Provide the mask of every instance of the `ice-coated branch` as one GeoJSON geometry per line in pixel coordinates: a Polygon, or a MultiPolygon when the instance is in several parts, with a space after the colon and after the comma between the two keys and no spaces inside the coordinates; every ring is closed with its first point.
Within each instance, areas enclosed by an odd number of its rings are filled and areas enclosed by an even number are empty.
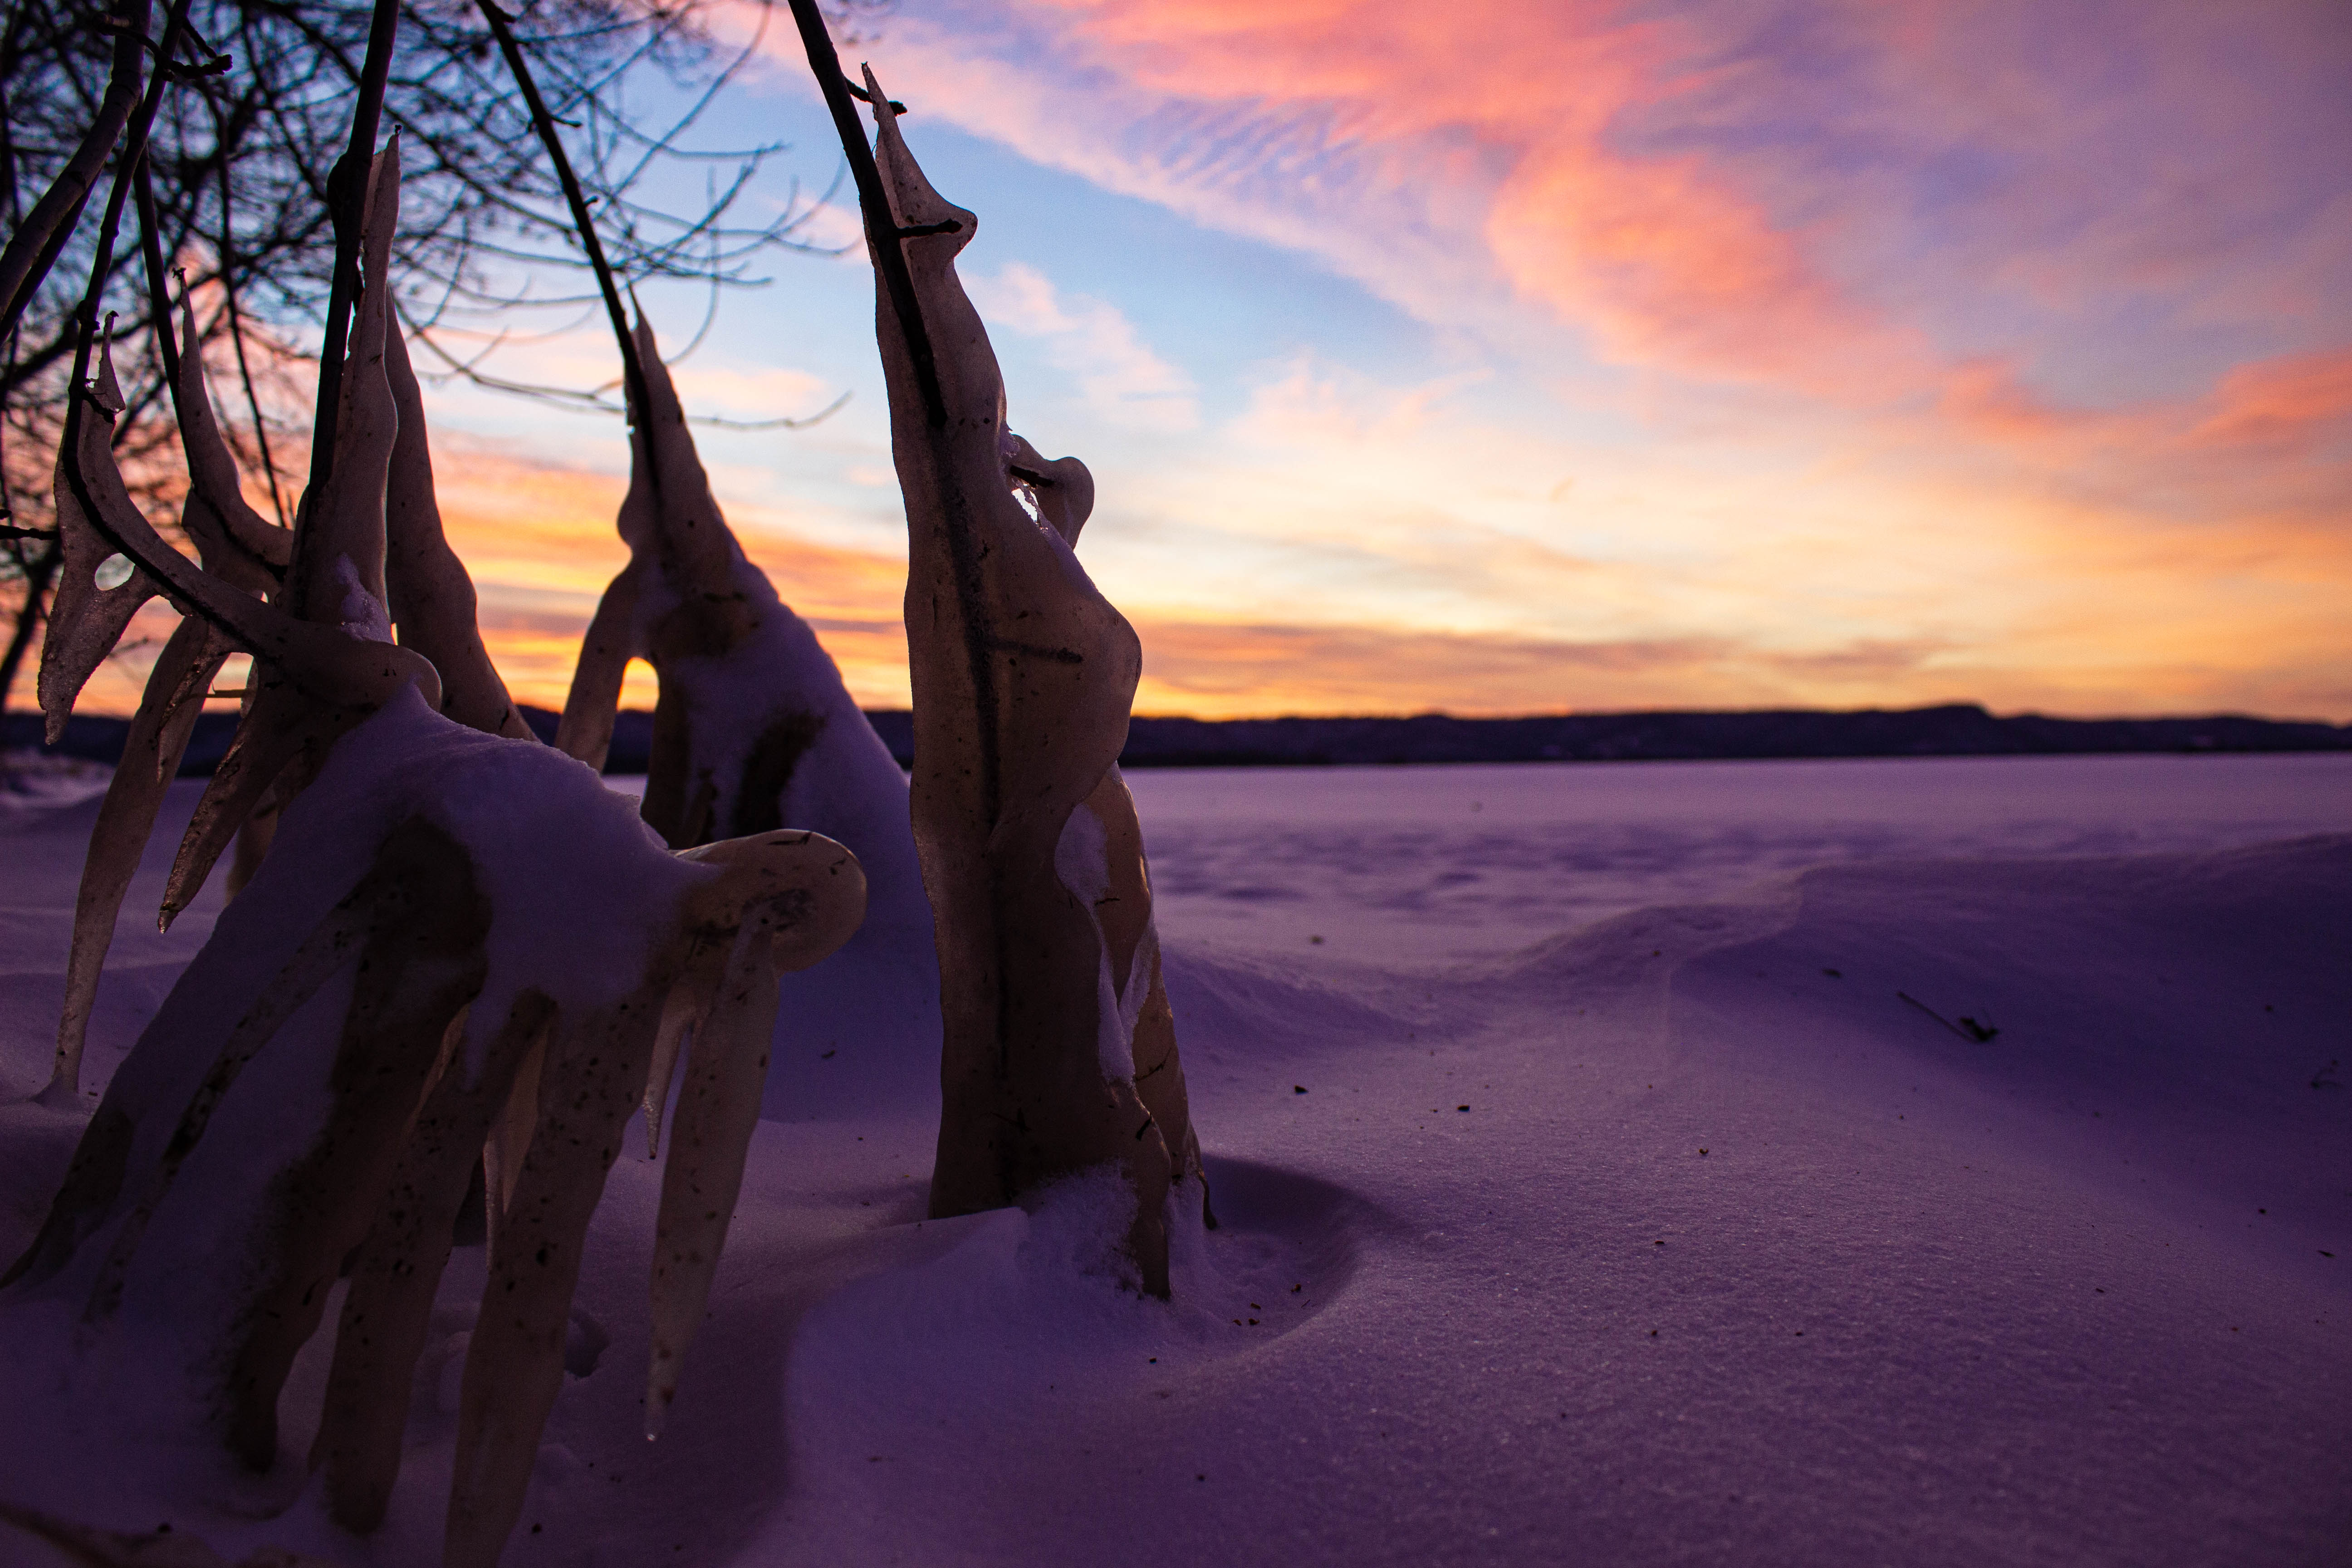
{"type": "Polygon", "coordinates": [[[651,327],[640,318],[633,335],[647,393],[633,416],[631,483],[617,521],[632,558],[608,586],[587,631],[556,736],[559,750],[601,767],[611,739],[625,668],[631,658],[649,660],[660,680],[643,817],[676,850],[795,824],[847,842],[866,866],[887,925],[927,922],[905,808],[905,777],[864,718],[814,632],[781,600],[768,576],[748,559],[718,506],[651,327]]]}
{"type": "Polygon", "coordinates": [[[909,521],[909,572],[905,604],[914,701],[913,820],[940,955],[944,1036],[941,1124],[930,1212],[947,1216],[1010,1204],[1055,1176],[1111,1162],[1125,1168],[1139,1205],[1128,1244],[1147,1291],[1169,1292],[1166,1202],[1171,1182],[1198,1175],[1199,1164],[1150,916],[1148,877],[1131,800],[1115,770],[1141,663],[1135,632],[1097,589],[1071,550],[1093,502],[1092,478],[1076,458],[1049,462],[1005,427],[1003,384],[985,331],[954,269],[978,223],[933,190],[901,138],[888,100],[869,68],[865,84],[877,126],[876,195],[866,215],[877,269],[877,330],[891,403],[893,451],[909,521]],[[903,308],[891,283],[890,258],[903,257],[914,307],[903,308]],[[919,347],[936,344],[936,412],[919,347]],[[1016,486],[1035,493],[1044,526],[1014,499],[1016,486]]]}
{"type": "MultiPolygon", "coordinates": [[[[191,307],[182,303],[187,353],[177,357],[173,399],[191,478],[182,521],[202,560],[195,565],[163,543],[129,498],[100,421],[88,422],[58,498],[67,563],[43,668],[43,696],[52,726],[61,726],[80,685],[147,595],[163,590],[188,614],[149,680],[131,739],[131,763],[116,771],[86,862],[48,1100],[69,1101],[77,1093],[83,1037],[116,913],[214,673],[239,647],[257,656],[247,707],[231,747],[199,803],[166,888],[165,923],[195,895],[220,853],[266,803],[300,788],[341,734],[412,681],[462,723],[499,733],[528,734],[478,637],[472,583],[441,534],[422,405],[390,311],[390,247],[400,203],[398,137],[373,164],[359,238],[363,282],[337,425],[342,455],[304,509],[307,548],[296,562],[291,532],[263,521],[247,503],[206,392],[191,307]],[[155,567],[111,589],[98,588],[96,573],[110,544],[155,567]]],[[[109,416],[121,400],[104,356],[93,407],[109,416]]]]}
{"type": "Polygon", "coordinates": [[[673,857],[650,843],[625,801],[550,748],[466,729],[430,709],[420,693],[388,704],[346,738],[295,806],[249,895],[235,901],[107,1089],[37,1237],[1,1282],[0,1314],[43,1303],[8,1326],[68,1320],[86,1375],[152,1380],[161,1367],[186,1386],[140,1389],[166,1410],[184,1401],[250,1465],[274,1461],[278,1408],[295,1355],[317,1330],[338,1273],[350,1274],[313,1456],[336,1521],[362,1532],[380,1523],[397,1474],[409,1389],[469,1175],[495,1128],[510,1125],[511,1170],[492,1188],[501,1233],[466,1363],[444,1557],[447,1568],[491,1568],[513,1526],[562,1372],[562,1343],[590,1217],[646,1083],[659,1020],[681,988],[709,1002],[690,1050],[688,1092],[669,1149],[651,1292],[656,1335],[648,1384],[665,1405],[714,1280],[757,1111],[780,974],[815,963],[846,942],[862,920],[866,889],[856,858],[811,832],[774,831],[673,857]]]}
{"type": "Polygon", "coordinates": [[[573,220],[574,229],[596,279],[623,361],[626,400],[635,417],[642,418],[649,398],[642,351],[633,340],[614,276],[607,261],[584,195],[556,131],[553,116],[545,104],[510,25],[513,19],[491,0],[477,0],[478,8],[488,21],[509,72],[524,98],[537,136],[547,152],[573,220]]]}
{"type": "Polygon", "coordinates": [[[804,49],[834,122],[858,195],[869,249],[898,321],[915,389],[931,423],[944,424],[947,409],[929,331],[902,247],[905,238],[951,233],[962,219],[946,218],[908,226],[898,224],[885,191],[874,151],[867,142],[851,99],[873,104],[877,113],[904,113],[904,106],[881,96],[869,73],[863,89],[847,81],[816,0],[790,0],[804,49]]]}
{"type": "Polygon", "coordinates": [[[422,398],[402,334],[394,327],[385,336],[385,367],[397,417],[397,431],[388,471],[385,499],[385,577],[389,613],[403,646],[417,650],[432,662],[442,679],[442,711],[470,728],[525,740],[532,736],[482,643],[478,618],[478,597],[469,574],[446,541],[439,515],[422,398]]]}
{"type": "Polygon", "coordinates": [[[444,686],[431,661],[414,649],[394,646],[386,584],[386,499],[399,422],[387,364],[396,335],[390,307],[390,249],[400,202],[399,139],[396,135],[370,165],[358,241],[363,282],[340,384],[334,441],[339,449],[321,486],[306,494],[283,590],[286,639],[310,645],[294,658],[257,645],[253,689],[238,729],[195,809],[167,882],[162,914],[165,925],[192,900],[228,843],[276,791],[282,796],[307,784],[337,739],[411,679],[426,686],[428,700],[438,705],[444,686]]]}
{"type": "MultiPolygon", "coordinates": [[[[362,284],[359,270],[364,218],[373,187],[377,132],[397,35],[401,0],[375,0],[346,150],[330,172],[326,194],[337,245],[320,360],[310,491],[323,492],[338,458],[342,376],[353,300],[362,284]]],[[[298,506],[298,532],[309,508],[298,506]]],[[[298,538],[298,554],[307,545],[298,538]]]]}

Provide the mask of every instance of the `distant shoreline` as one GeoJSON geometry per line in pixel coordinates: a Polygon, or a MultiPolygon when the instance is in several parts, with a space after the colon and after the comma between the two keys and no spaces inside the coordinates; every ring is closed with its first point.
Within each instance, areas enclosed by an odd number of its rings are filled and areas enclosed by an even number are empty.
{"type": "MultiPolygon", "coordinates": [[[[2071,721],[2033,714],[1996,717],[1979,705],[1957,704],[1907,710],[1678,710],[1484,719],[1428,715],[1402,718],[1290,718],[1220,721],[1134,718],[1120,764],[1130,769],[1180,767],[1296,767],[1496,763],[1775,760],[2108,754],[2352,752],[2352,726],[2228,716],[2071,721]]],[[[58,748],[43,747],[39,715],[12,711],[0,725],[0,750],[30,750],[110,763],[119,759],[129,725],[123,718],[76,717],[58,748]]],[[[618,715],[606,773],[642,773],[650,752],[652,714],[630,710],[618,715]]],[[[208,712],[199,721],[181,775],[209,775],[227,747],[236,715],[208,712]]],[[[902,710],[868,711],[866,718],[903,765],[913,759],[911,714],[902,710]]],[[[522,713],[542,739],[552,739],[557,715],[527,706],[522,713]]]]}

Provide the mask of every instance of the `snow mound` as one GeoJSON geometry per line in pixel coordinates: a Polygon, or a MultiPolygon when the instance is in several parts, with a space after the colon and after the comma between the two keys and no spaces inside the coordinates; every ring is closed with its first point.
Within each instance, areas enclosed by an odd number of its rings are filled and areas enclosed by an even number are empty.
{"type": "Polygon", "coordinates": [[[2336,837],[2201,857],[1838,868],[1811,872],[1743,904],[1638,912],[1475,970],[1356,981],[1350,1007],[1328,1007],[1327,987],[1190,955],[1171,974],[1223,1146],[1258,1163],[1211,1161],[1212,1184],[1247,1221],[1188,1241],[1173,1308],[1128,1300],[1057,1244],[1057,1210],[999,1216],[941,1258],[847,1291],[802,1321],[788,1388],[793,1487],[751,1562],[1003,1563],[1507,1562],[2295,1563],[2325,1561],[2352,1521],[2352,1382],[2339,1347],[2352,1286],[2352,1096],[2315,1082],[2352,1000],[2352,837],[2336,837]],[[1998,1023],[1980,1043],[1904,1002],[1896,992],[1998,1023]]]}

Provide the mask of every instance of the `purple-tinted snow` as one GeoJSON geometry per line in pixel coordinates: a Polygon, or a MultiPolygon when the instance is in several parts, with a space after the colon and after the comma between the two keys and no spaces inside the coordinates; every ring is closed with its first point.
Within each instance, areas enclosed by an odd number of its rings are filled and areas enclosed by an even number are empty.
{"type": "MultiPolygon", "coordinates": [[[[660,1445],[636,1436],[654,1170],[627,1157],[614,1173],[581,1289],[574,1373],[552,1421],[510,1564],[1806,1563],[2281,1564],[2337,1563],[2352,1531],[2352,759],[2132,758],[1138,775],[1186,1064],[1224,1227],[1180,1231],[1172,1305],[1124,1293],[1097,1243],[1117,1194],[1080,1182],[1030,1213],[919,1224],[934,1123],[917,1063],[830,1046],[815,1019],[786,1020],[763,1129],[706,1328],[660,1445]]],[[[458,1255],[418,1383],[408,1465],[383,1537],[340,1539],[308,1500],[268,1521],[242,1495],[126,1496],[105,1480],[24,1496],[38,1432],[6,1431],[0,1495],[142,1531],[167,1518],[235,1556],[277,1542],[355,1563],[432,1561],[478,1254],[458,1255]]],[[[0,1069],[20,1095],[41,1081],[70,900],[77,811],[0,819],[8,961],[0,980],[0,1069]]],[[[66,1144],[31,1107],[0,1109],[0,1246],[29,1233],[66,1144]]],[[[100,995],[111,1065],[188,948],[194,914],[100,995]]],[[[275,1497],[299,1489],[305,1422],[290,1420],[275,1497]]]]}

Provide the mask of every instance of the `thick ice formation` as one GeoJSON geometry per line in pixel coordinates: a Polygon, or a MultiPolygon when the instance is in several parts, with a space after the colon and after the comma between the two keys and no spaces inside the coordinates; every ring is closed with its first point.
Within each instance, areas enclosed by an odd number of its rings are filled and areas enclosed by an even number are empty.
{"type": "Polygon", "coordinates": [[[193,482],[184,519],[205,560],[201,569],[162,542],[131,500],[112,458],[110,425],[124,405],[108,355],[101,354],[95,396],[85,403],[72,452],[60,451],[58,504],[68,556],[42,667],[41,697],[52,732],[60,729],[84,680],[146,596],[164,593],[186,616],[151,677],[130,749],[98,826],[76,915],[76,960],[62,1015],[49,1099],[69,1101],[76,1091],[87,1014],[124,887],[213,676],[232,647],[255,654],[244,721],[184,840],[163,908],[165,923],[200,887],[216,857],[299,755],[309,760],[289,783],[296,788],[340,732],[412,682],[440,689],[430,661],[383,645],[381,595],[384,481],[394,417],[382,372],[390,290],[383,287],[398,204],[397,142],[372,164],[362,248],[369,286],[357,317],[334,479],[324,497],[307,500],[304,528],[288,541],[246,509],[202,386],[201,365],[194,353],[183,361],[179,404],[193,482]],[[96,569],[119,541],[135,560],[131,578],[114,589],[97,588],[96,569]],[[328,624],[298,618],[307,583],[328,624]],[[373,580],[353,561],[374,563],[373,580]],[[359,637],[342,622],[357,614],[359,637]]]}
{"type": "MultiPolygon", "coordinates": [[[[344,378],[333,476],[323,497],[308,498],[299,533],[268,524],[242,499],[236,468],[210,406],[192,311],[183,303],[184,353],[175,400],[192,479],[182,519],[209,580],[373,644],[398,638],[439,679],[443,711],[476,729],[527,739],[529,733],[484,649],[475,623],[475,590],[441,532],[420,395],[383,287],[399,202],[397,140],[373,163],[362,242],[363,291],[344,378]]],[[[77,1093],[87,1020],[122,897],[215,673],[244,640],[216,617],[188,614],[155,664],[94,834],[77,906],[74,945],[48,1100],[69,1104],[77,1093]]],[[[282,665],[257,664],[238,738],[190,834],[163,910],[165,921],[184,906],[231,836],[270,821],[275,804],[299,787],[332,740],[418,666],[396,664],[394,683],[366,686],[358,701],[323,701],[282,665]]],[[[68,556],[58,624],[64,630],[45,651],[42,693],[52,735],[60,731],[82,683],[144,597],[162,589],[142,571],[114,590],[97,589],[95,569],[110,547],[82,514],[62,474],[58,491],[68,556]]],[[[106,424],[122,405],[109,359],[101,359],[98,407],[107,419],[85,422],[80,443],[82,473],[117,528],[142,531],[114,468],[106,424]]]]}
{"type": "Polygon", "coordinates": [[[398,1469],[413,1371],[475,1162],[502,1111],[523,1133],[509,1144],[490,1278],[467,1362],[446,1563],[491,1564],[513,1522],[562,1372],[562,1338],[587,1223],[647,1079],[656,1027],[673,994],[690,996],[688,1084],[669,1146],[654,1280],[654,1423],[704,1307],[734,1204],[775,1018],[776,975],[822,959],[856,930],[865,898],[855,857],[821,836],[784,830],[671,856],[589,771],[538,744],[483,735],[433,713],[414,691],[401,694],[337,745],[320,778],[288,811],[277,845],[111,1081],[37,1239],[7,1276],[12,1331],[60,1334],[77,1395],[142,1408],[165,1427],[221,1429],[247,1463],[266,1467],[276,1451],[278,1400],[295,1354],[316,1330],[341,1266],[351,1273],[314,1452],[337,1521],[362,1532],[380,1521],[398,1469]],[[530,1103],[509,1105],[520,1082],[538,1086],[530,1103]]]}
{"type": "MultiPolygon", "coordinates": [[[[252,1468],[275,1462],[280,1393],[340,1275],[349,1277],[313,1459],[336,1521],[363,1532],[381,1522],[400,1465],[410,1385],[458,1214],[478,1164],[487,1171],[491,1270],[467,1364],[444,1560],[458,1568],[494,1563],[514,1522],[562,1372],[562,1339],[586,1231],[630,1114],[643,1102],[658,1117],[683,1045],[685,1082],[657,1217],[646,1427],[656,1428],[705,1309],[759,1110],[782,975],[832,953],[862,920],[866,884],[856,857],[834,840],[775,823],[673,857],[589,769],[528,739],[484,732],[520,728],[473,626],[471,584],[440,536],[419,405],[384,287],[399,195],[396,145],[373,163],[361,244],[362,272],[331,478],[309,498],[279,584],[266,534],[236,528],[233,471],[197,387],[188,417],[197,498],[226,569],[207,573],[164,545],[127,497],[105,437],[121,401],[108,366],[66,475],[79,567],[94,591],[93,542],[120,545],[188,615],[171,681],[152,688],[121,795],[102,811],[80,910],[56,1091],[72,1096],[99,957],[194,705],[228,647],[255,658],[244,722],[196,811],[166,889],[165,919],[193,898],[222,847],[257,809],[293,802],[274,848],[109,1085],[32,1246],[1,1279],[12,1335],[57,1334],[58,1373],[131,1428],[217,1434],[252,1468]]],[[[65,649],[121,632],[123,600],[83,595],[60,629],[65,649]]]]}
{"type": "MultiPolygon", "coordinates": [[[[332,463],[322,491],[305,494],[282,591],[272,598],[301,623],[339,631],[348,657],[393,642],[385,580],[386,495],[400,419],[385,366],[397,335],[391,313],[390,250],[399,209],[400,162],[397,137],[372,161],[360,246],[362,283],[341,378],[332,463]]],[[[321,692],[303,686],[294,667],[257,650],[242,722],[196,810],[166,890],[162,917],[167,921],[184,908],[231,840],[256,814],[273,811],[307,784],[338,738],[413,679],[415,667],[434,671],[434,700],[438,705],[442,682],[429,658],[404,649],[401,661],[383,661],[388,679],[362,691],[321,692]]]]}
{"type": "Polygon", "coordinates": [[[387,330],[384,340],[384,372],[397,414],[397,432],[386,477],[383,571],[389,615],[401,644],[425,655],[439,673],[443,686],[442,712],[469,728],[518,739],[532,738],[479,637],[477,594],[464,565],[446,542],[438,511],[423,403],[402,333],[387,330]]]}
{"type": "MultiPolygon", "coordinates": [[[[184,617],[152,668],[95,827],[77,898],[73,944],[47,1100],[70,1104],[76,1096],[89,1017],[120,908],[167,787],[178,768],[214,679],[235,646],[223,630],[193,615],[184,617]]],[[[257,598],[275,590],[291,552],[291,532],[261,520],[241,498],[235,466],[210,408],[192,309],[183,300],[181,373],[176,402],[191,479],[181,519],[206,573],[257,598]]],[[[45,697],[52,735],[61,731],[88,668],[78,668],[45,697]]],[[[66,531],[69,556],[86,558],[105,545],[76,507],[66,531]]],[[[100,394],[109,411],[122,405],[109,358],[101,361],[100,394]]],[[[61,521],[73,497],[62,479],[58,488],[61,521]]],[[[93,424],[92,435],[102,442],[105,427],[93,424]]],[[[110,612],[99,625],[113,625],[110,612]]]]}
{"type": "MultiPolygon", "coordinates": [[[[847,692],[835,662],[740,548],[716,503],[651,328],[640,319],[635,342],[651,406],[635,411],[631,485],[617,522],[632,559],[608,587],[586,635],[557,736],[558,747],[595,767],[605,760],[626,664],[644,658],[660,679],[644,817],[676,849],[793,824],[848,845],[866,870],[869,917],[835,963],[784,984],[788,1005],[828,1019],[830,1048],[866,1049],[913,1070],[938,1039],[937,976],[929,911],[909,826],[907,778],[847,692]]],[[[648,1100],[648,1123],[658,1129],[660,1104],[648,1100]]],[[[660,1092],[667,1078],[657,1072],[649,1092],[660,1092]]]]}
{"type": "Polygon", "coordinates": [[[1149,889],[1132,804],[1115,770],[1141,663],[1137,637],[1077,563],[1071,546],[1092,502],[1092,479],[1074,458],[1048,464],[1005,427],[1003,385],[986,332],[953,268],[977,221],[933,191],[904,144],[887,100],[868,72],[866,87],[878,123],[877,163],[891,211],[868,215],[869,233],[903,250],[932,363],[921,364],[887,289],[877,289],[877,331],[890,395],[894,455],[909,521],[910,564],[906,601],[917,739],[912,799],[915,836],[934,913],[944,1008],[943,1113],[930,1206],[937,1216],[1003,1206],[1055,1177],[1107,1162],[1124,1166],[1139,1201],[1129,1244],[1148,1290],[1168,1293],[1165,1202],[1170,1181],[1198,1175],[1198,1160],[1149,916],[1149,889]],[[1015,499],[1016,487],[1034,493],[1038,520],[1015,499]]]}

